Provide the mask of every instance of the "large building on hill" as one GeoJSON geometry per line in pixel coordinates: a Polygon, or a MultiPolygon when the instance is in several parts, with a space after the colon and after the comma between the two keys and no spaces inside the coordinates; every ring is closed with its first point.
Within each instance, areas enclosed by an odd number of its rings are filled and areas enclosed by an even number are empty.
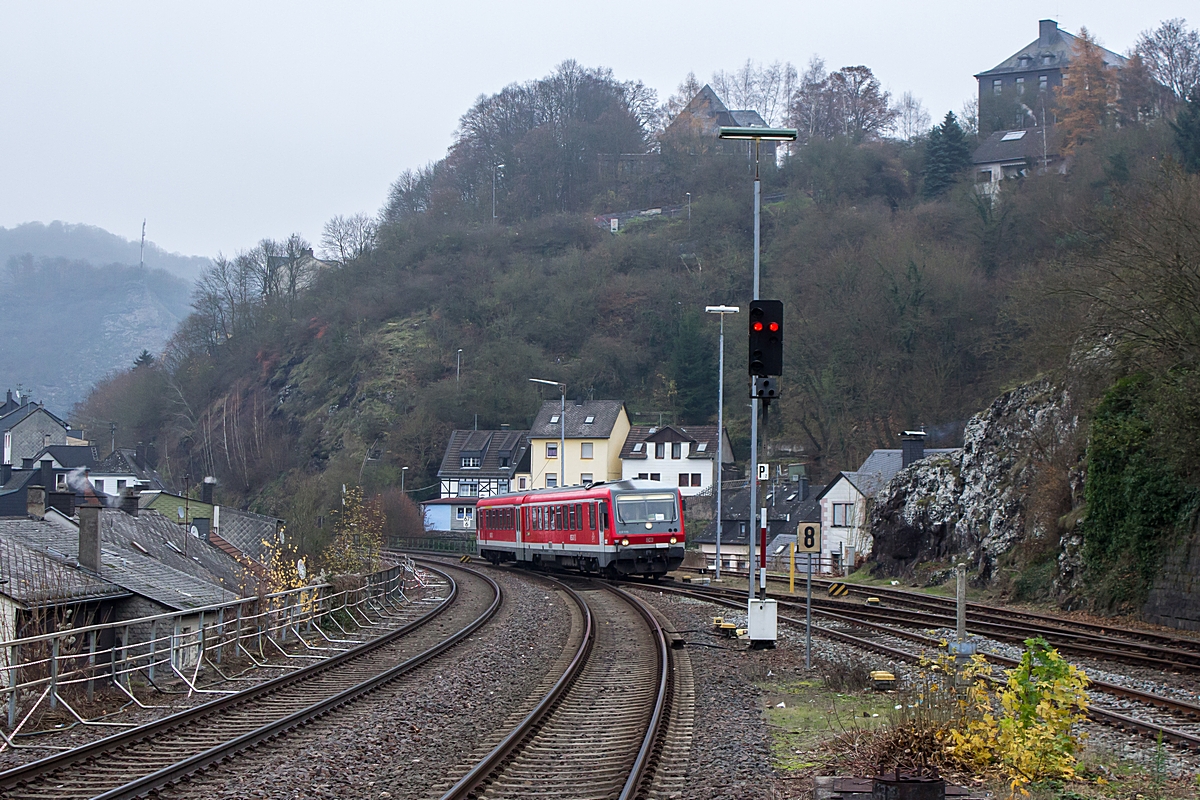
{"type": "MultiPolygon", "coordinates": [[[[718,139],[718,128],[723,127],[766,127],[766,123],[757,110],[730,110],[713,89],[706,84],[667,126],[659,137],[661,142],[691,152],[721,152],[752,153],[753,142],[732,140],[724,141],[718,139]]],[[[762,141],[760,155],[761,162],[772,163],[776,156],[776,143],[772,141],[762,141]]]]}
{"type": "MultiPolygon", "coordinates": [[[[1063,77],[1075,55],[1078,37],[1059,28],[1055,20],[1045,19],[1039,21],[1038,37],[992,68],[977,74],[980,130],[985,131],[1015,130],[1055,124],[1054,95],[1063,84],[1063,77]]],[[[1105,66],[1119,70],[1127,60],[1117,53],[1101,48],[1105,66]]]]}

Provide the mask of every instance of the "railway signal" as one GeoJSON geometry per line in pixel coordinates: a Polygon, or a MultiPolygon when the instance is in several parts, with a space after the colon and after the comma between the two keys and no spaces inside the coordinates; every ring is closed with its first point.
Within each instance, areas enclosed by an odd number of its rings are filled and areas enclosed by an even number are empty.
{"type": "Polygon", "coordinates": [[[783,361],[783,302],[778,300],[755,300],[750,303],[748,318],[749,324],[749,375],[762,377],[782,375],[783,361]]]}

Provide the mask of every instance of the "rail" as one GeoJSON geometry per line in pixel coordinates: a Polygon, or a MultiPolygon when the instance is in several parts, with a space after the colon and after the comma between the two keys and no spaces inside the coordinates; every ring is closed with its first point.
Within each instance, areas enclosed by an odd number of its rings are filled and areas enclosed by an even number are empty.
{"type": "Polygon", "coordinates": [[[0,749],[23,747],[16,739],[39,706],[63,707],[78,724],[131,728],[131,723],[86,719],[70,704],[80,696],[91,702],[97,689],[110,686],[127,699],[125,706],[147,707],[134,694],[135,682],[171,694],[158,684],[161,679],[179,681],[189,698],[194,694],[234,694],[232,690],[205,688],[199,679],[212,673],[229,682],[221,667],[227,662],[249,663],[248,669],[280,666],[269,661],[277,655],[285,661],[322,660],[359,642],[347,638],[354,631],[380,624],[384,614],[406,600],[405,591],[422,580],[412,560],[404,557],[399,564],[363,577],[359,585],[339,590],[329,582],[217,604],[126,620],[75,627],[0,642],[0,701],[7,707],[7,734],[0,730],[0,749]]]}

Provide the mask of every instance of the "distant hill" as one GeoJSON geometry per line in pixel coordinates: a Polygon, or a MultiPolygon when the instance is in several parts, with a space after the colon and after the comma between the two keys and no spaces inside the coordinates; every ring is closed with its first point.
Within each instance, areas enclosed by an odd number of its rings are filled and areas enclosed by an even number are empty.
{"type": "MultiPolygon", "coordinates": [[[[67,418],[76,402],[85,398],[99,379],[130,366],[144,348],[157,356],[188,312],[191,283],[164,270],[136,267],[136,249],[134,266],[111,264],[97,267],[85,261],[24,255],[8,257],[0,268],[0,295],[4,300],[0,325],[0,389],[22,387],[34,400],[43,401],[52,412],[67,418]]],[[[86,229],[111,237],[98,228],[86,229]]]]}
{"type": "MultiPolygon", "coordinates": [[[[35,258],[60,258],[72,261],[84,261],[97,266],[112,264],[139,265],[139,241],[131,241],[95,226],[54,221],[50,223],[30,222],[10,228],[0,227],[0,266],[6,264],[11,257],[29,254],[35,258]]],[[[209,263],[207,258],[167,252],[147,240],[145,252],[145,266],[152,269],[161,269],[192,283],[209,263]]]]}

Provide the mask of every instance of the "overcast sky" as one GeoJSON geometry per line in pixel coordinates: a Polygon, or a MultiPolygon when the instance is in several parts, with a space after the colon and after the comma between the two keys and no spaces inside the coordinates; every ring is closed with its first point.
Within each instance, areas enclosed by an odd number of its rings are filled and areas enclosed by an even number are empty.
{"type": "Polygon", "coordinates": [[[479,95],[547,74],[564,58],[613,69],[618,79],[642,79],[666,99],[690,70],[704,82],[715,70],[736,68],[747,59],[792,61],[800,70],[815,53],[831,68],[865,63],[894,95],[912,90],[936,120],[975,94],[973,74],[993,66],[1036,37],[1039,18],[1055,18],[1070,32],[1086,25],[1110,50],[1127,51],[1139,32],[1197,7],[1179,0],[1008,2],[711,2],[479,2],[289,2],[87,3],[0,0],[0,226],[56,220],[97,225],[134,240],[148,217],[148,238],[170,251],[202,255],[236,252],[264,237],[282,237],[296,230],[316,243],[323,223],[333,215],[378,210],[398,173],[444,156],[461,115],[479,95]]]}

